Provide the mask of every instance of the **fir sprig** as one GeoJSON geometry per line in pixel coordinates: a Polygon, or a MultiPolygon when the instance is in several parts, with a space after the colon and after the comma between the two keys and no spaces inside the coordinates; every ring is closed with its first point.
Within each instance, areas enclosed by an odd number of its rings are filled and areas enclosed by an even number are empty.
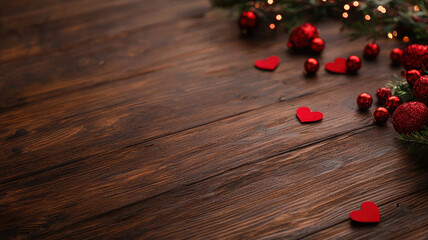
{"type": "Polygon", "coordinates": [[[425,127],[421,130],[420,131],[409,134],[402,134],[398,135],[398,139],[408,142],[421,144],[428,145],[428,126],[423,126],[425,127]]]}
{"type": "Polygon", "coordinates": [[[395,74],[393,74],[390,81],[387,85],[387,87],[391,87],[392,95],[399,97],[402,103],[403,103],[415,100],[415,97],[411,88],[406,80],[402,80],[395,74]]]}

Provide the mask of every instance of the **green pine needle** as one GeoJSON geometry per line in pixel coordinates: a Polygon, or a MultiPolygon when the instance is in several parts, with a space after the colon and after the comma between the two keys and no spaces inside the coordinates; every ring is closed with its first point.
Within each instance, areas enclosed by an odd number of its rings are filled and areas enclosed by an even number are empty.
{"type": "Polygon", "coordinates": [[[428,126],[424,126],[424,127],[421,131],[412,133],[410,134],[402,134],[398,135],[398,139],[408,142],[421,144],[428,145],[428,126]]]}
{"type": "Polygon", "coordinates": [[[395,74],[394,74],[391,79],[387,86],[391,88],[392,94],[393,95],[399,97],[402,102],[403,103],[415,100],[412,89],[407,82],[408,81],[402,80],[395,74]]]}

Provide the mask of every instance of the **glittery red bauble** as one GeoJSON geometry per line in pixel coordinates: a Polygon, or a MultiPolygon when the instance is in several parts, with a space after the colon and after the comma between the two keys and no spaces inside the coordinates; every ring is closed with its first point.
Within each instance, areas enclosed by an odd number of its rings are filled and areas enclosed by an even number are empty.
{"type": "Polygon", "coordinates": [[[401,134],[407,134],[415,132],[421,130],[425,124],[428,120],[428,107],[422,103],[418,102],[407,102],[399,106],[395,111],[392,117],[393,126],[396,131],[401,134]]]}
{"type": "Polygon", "coordinates": [[[407,47],[403,50],[402,59],[402,66],[407,70],[413,70],[411,69],[421,70],[425,67],[426,68],[428,68],[428,46],[424,45],[416,44],[412,44],[407,47]]]}
{"type": "Polygon", "coordinates": [[[390,88],[379,88],[376,93],[377,99],[378,97],[379,102],[383,104],[391,95],[391,93],[390,88]]]}
{"type": "Polygon", "coordinates": [[[371,106],[373,101],[371,95],[370,95],[367,93],[362,93],[358,96],[357,100],[357,104],[360,109],[367,109],[371,106]]]}
{"type": "Polygon", "coordinates": [[[421,72],[418,70],[410,70],[406,72],[405,76],[407,81],[410,86],[413,86],[417,79],[418,80],[421,76],[421,72]]]}
{"type": "Polygon", "coordinates": [[[379,107],[374,111],[373,115],[374,121],[378,123],[386,122],[389,118],[390,115],[387,109],[383,107],[379,107]]]}
{"type": "Polygon", "coordinates": [[[418,100],[422,102],[426,105],[428,106],[428,75],[427,75],[420,77],[415,83],[413,87],[413,93],[414,95],[417,99],[418,100]]]}
{"type": "Polygon", "coordinates": [[[372,59],[376,58],[379,54],[380,53],[380,49],[378,45],[379,44],[374,43],[370,43],[366,45],[364,49],[364,57],[368,59],[372,59]]]}
{"type": "Polygon", "coordinates": [[[388,112],[393,113],[398,106],[401,105],[401,101],[399,97],[395,96],[392,96],[388,98],[387,99],[385,102],[385,107],[390,111],[388,112]]]}
{"type": "Polygon", "coordinates": [[[291,48],[297,48],[299,49],[309,47],[313,38],[315,38],[319,37],[318,29],[317,29],[315,25],[308,23],[306,23],[302,25],[295,28],[294,28],[289,37],[289,42],[288,46],[291,48]]]}
{"type": "Polygon", "coordinates": [[[318,71],[319,67],[319,61],[314,58],[310,58],[306,60],[304,66],[305,72],[309,75],[313,75],[318,71]]]}
{"type": "Polygon", "coordinates": [[[398,48],[395,48],[391,51],[390,56],[391,60],[394,65],[398,65],[402,62],[401,61],[403,50],[402,50],[398,48]]]}
{"type": "Polygon", "coordinates": [[[238,21],[239,26],[243,29],[250,30],[255,29],[258,23],[258,18],[254,11],[245,11],[243,12],[242,12],[238,21]]]}
{"type": "Polygon", "coordinates": [[[311,46],[310,44],[311,50],[312,50],[318,53],[320,53],[324,50],[325,46],[324,40],[318,37],[313,39],[312,38],[311,46]]]}
{"type": "Polygon", "coordinates": [[[348,58],[346,61],[346,65],[348,73],[349,72],[355,72],[359,70],[361,68],[362,64],[361,59],[357,56],[353,55],[349,57],[348,58]]]}

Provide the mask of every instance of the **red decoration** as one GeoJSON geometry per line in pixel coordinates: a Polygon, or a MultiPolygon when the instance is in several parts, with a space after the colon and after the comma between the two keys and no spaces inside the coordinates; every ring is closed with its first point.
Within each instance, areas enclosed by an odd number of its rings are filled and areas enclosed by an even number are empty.
{"type": "Polygon", "coordinates": [[[243,12],[242,12],[238,21],[239,26],[243,29],[250,30],[255,29],[258,23],[258,18],[254,11],[245,11],[243,12]]]}
{"type": "Polygon", "coordinates": [[[312,38],[311,46],[310,44],[311,50],[312,50],[318,53],[320,53],[324,50],[325,46],[324,40],[318,37],[317,37],[313,39],[312,38]]]}
{"type": "Polygon", "coordinates": [[[415,83],[413,87],[413,93],[416,98],[420,101],[426,105],[428,105],[428,75],[427,75],[420,77],[415,83]]]}
{"type": "Polygon", "coordinates": [[[271,71],[275,70],[277,66],[278,66],[280,61],[279,57],[275,56],[271,56],[265,59],[260,59],[256,61],[255,62],[254,64],[256,68],[258,68],[262,70],[266,70],[271,71]]]}
{"type": "Polygon", "coordinates": [[[413,86],[417,79],[418,80],[421,76],[421,72],[418,70],[410,70],[406,72],[405,76],[407,81],[410,86],[413,86]]]}
{"type": "Polygon", "coordinates": [[[376,58],[379,54],[380,53],[380,49],[378,45],[379,44],[374,43],[370,43],[366,45],[364,49],[364,57],[368,59],[372,59],[376,58]]]}
{"type": "Polygon", "coordinates": [[[386,122],[389,118],[390,115],[387,109],[383,107],[378,107],[374,112],[373,114],[374,122],[379,123],[386,122]]]}
{"type": "Polygon", "coordinates": [[[428,68],[428,46],[424,45],[416,44],[412,44],[407,47],[403,50],[402,59],[402,63],[403,67],[407,70],[413,70],[411,69],[421,70],[425,67],[426,68],[428,68]]]}
{"type": "Polygon", "coordinates": [[[387,99],[391,96],[391,92],[390,88],[387,88],[383,87],[385,88],[380,88],[377,90],[376,95],[378,99],[381,104],[385,103],[386,99],[387,99]]]}
{"type": "Polygon", "coordinates": [[[357,104],[360,109],[367,109],[371,107],[373,100],[372,102],[372,97],[367,93],[362,93],[358,96],[357,100],[357,104]]]}
{"type": "Polygon", "coordinates": [[[336,58],[333,63],[330,62],[325,65],[325,69],[330,72],[337,73],[345,73],[347,72],[346,59],[342,58],[336,58]]]}
{"type": "Polygon", "coordinates": [[[305,61],[304,68],[307,75],[313,75],[318,71],[319,67],[319,62],[314,58],[310,58],[305,61]]]}
{"type": "Polygon", "coordinates": [[[361,68],[362,64],[361,59],[357,56],[353,55],[347,58],[346,63],[347,71],[352,73],[357,71],[361,68]]]}
{"type": "Polygon", "coordinates": [[[320,112],[311,112],[311,110],[307,107],[299,107],[296,112],[297,116],[302,123],[319,121],[320,120],[323,118],[323,114],[320,112]]]}
{"type": "Polygon", "coordinates": [[[428,121],[428,107],[422,103],[418,102],[407,102],[399,106],[395,111],[392,117],[393,126],[396,131],[401,134],[409,134],[421,130],[428,121]]]}
{"type": "Polygon", "coordinates": [[[389,112],[392,114],[399,105],[401,105],[401,101],[399,97],[395,96],[393,96],[389,97],[385,102],[385,105],[389,112]]]}
{"type": "Polygon", "coordinates": [[[378,208],[376,204],[370,201],[365,201],[367,202],[363,202],[361,206],[361,210],[352,211],[350,214],[350,217],[353,221],[367,223],[371,223],[380,222],[380,213],[378,208]]]}
{"type": "Polygon", "coordinates": [[[402,50],[399,48],[395,48],[391,51],[390,56],[391,60],[394,65],[398,65],[402,62],[401,61],[403,50],[402,50]]]}
{"type": "Polygon", "coordinates": [[[297,48],[299,49],[309,47],[311,43],[313,38],[315,38],[319,37],[318,29],[315,25],[308,23],[306,23],[302,25],[295,28],[294,28],[289,37],[289,41],[288,46],[291,48],[297,48]]]}

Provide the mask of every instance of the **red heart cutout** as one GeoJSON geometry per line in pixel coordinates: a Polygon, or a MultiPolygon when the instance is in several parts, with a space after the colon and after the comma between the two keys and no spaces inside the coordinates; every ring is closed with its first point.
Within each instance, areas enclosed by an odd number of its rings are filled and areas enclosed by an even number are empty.
{"type": "Polygon", "coordinates": [[[311,110],[307,107],[299,107],[296,112],[297,116],[302,123],[309,122],[313,122],[321,120],[323,118],[323,114],[320,112],[311,112],[311,110]]]}
{"type": "Polygon", "coordinates": [[[330,72],[337,73],[346,73],[347,71],[346,63],[346,59],[344,58],[336,58],[333,63],[330,62],[325,65],[325,69],[330,72]]]}
{"type": "Polygon", "coordinates": [[[379,210],[376,204],[370,201],[365,201],[367,202],[363,202],[361,206],[361,210],[352,211],[350,214],[350,218],[354,221],[359,222],[370,223],[379,222],[380,220],[380,215],[379,210]]]}
{"type": "Polygon", "coordinates": [[[255,61],[255,67],[258,68],[262,70],[267,70],[272,71],[278,66],[280,61],[279,57],[275,56],[271,56],[265,59],[262,59],[255,61]]]}

